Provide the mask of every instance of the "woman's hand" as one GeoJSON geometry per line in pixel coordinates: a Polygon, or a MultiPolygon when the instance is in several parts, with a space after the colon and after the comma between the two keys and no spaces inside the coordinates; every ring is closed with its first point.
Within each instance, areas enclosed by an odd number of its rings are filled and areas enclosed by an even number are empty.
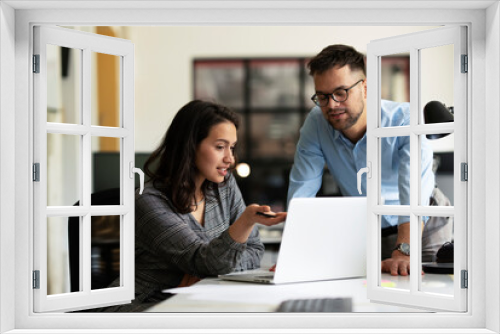
{"type": "Polygon", "coordinates": [[[267,226],[272,226],[278,224],[282,222],[286,219],[287,213],[285,212],[280,212],[278,213],[272,212],[270,206],[265,205],[252,204],[247,207],[243,213],[240,218],[243,217],[246,219],[247,223],[252,224],[258,223],[267,226]]]}
{"type": "Polygon", "coordinates": [[[267,226],[272,226],[281,223],[286,219],[287,213],[285,212],[281,212],[275,213],[271,211],[269,206],[253,204],[248,206],[238,219],[230,226],[229,231],[230,236],[236,241],[242,243],[246,242],[255,224],[258,223],[267,226]],[[268,217],[268,215],[275,216],[273,217],[268,217]],[[262,215],[264,212],[266,216],[262,215]]]}

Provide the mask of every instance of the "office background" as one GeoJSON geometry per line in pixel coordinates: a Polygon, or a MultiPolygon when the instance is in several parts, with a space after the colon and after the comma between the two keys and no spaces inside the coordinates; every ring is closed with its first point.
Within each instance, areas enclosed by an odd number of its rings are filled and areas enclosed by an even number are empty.
{"type": "MultiPolygon", "coordinates": [[[[249,164],[251,174],[246,178],[238,178],[247,203],[259,201],[258,194],[273,195],[269,199],[275,210],[285,209],[286,183],[287,173],[293,161],[294,148],[303,119],[312,105],[308,99],[314,92],[311,80],[303,68],[306,59],[316,54],[326,45],[338,43],[350,44],[366,54],[366,45],[372,40],[424,30],[432,27],[303,27],[294,26],[284,27],[216,27],[210,26],[182,27],[71,27],[79,30],[110,35],[130,40],[135,44],[135,144],[139,165],[160,141],[177,110],[194,97],[210,98],[210,94],[222,95],[204,87],[203,82],[209,82],[206,72],[216,64],[227,64],[225,72],[229,79],[243,82],[241,95],[228,100],[244,119],[240,140],[244,151],[239,151],[240,161],[249,164]],[[273,100],[273,96],[267,96],[269,103],[265,104],[266,92],[260,92],[260,98],[253,102],[245,98],[245,89],[262,87],[265,83],[266,76],[286,94],[287,86],[279,82],[289,83],[290,96],[285,94],[273,100]],[[252,145],[272,140],[282,143],[275,147],[262,145],[262,149],[254,150],[252,145]],[[244,80],[246,71],[262,79],[253,83],[244,80]],[[245,132],[254,117],[254,133],[245,132]]],[[[48,140],[49,162],[49,205],[76,203],[78,199],[78,151],[73,148],[79,144],[53,134],[48,140]]],[[[49,224],[49,245],[50,294],[68,291],[69,280],[67,250],[67,222],[49,224]]],[[[97,124],[113,126],[120,118],[109,118],[109,110],[118,111],[118,89],[106,93],[102,90],[117,83],[117,63],[96,54],[96,65],[108,68],[107,80],[96,75],[91,78],[102,85],[96,84],[92,112],[97,124]]],[[[119,175],[120,167],[112,157],[119,152],[119,142],[110,138],[95,138],[92,144],[94,155],[94,191],[105,188],[97,179],[110,180],[109,175],[119,175]]],[[[58,50],[53,50],[51,61],[54,66],[53,87],[57,87],[49,98],[49,121],[67,121],[74,118],[76,101],[62,97],[67,86],[57,68],[64,57],[58,50]]],[[[443,89],[439,80],[432,80],[423,93],[426,100],[437,99],[445,103],[452,98],[443,89]],[[438,90],[433,85],[441,85],[438,90]]],[[[445,157],[453,150],[453,135],[433,142],[434,149],[445,157]]],[[[280,231],[264,230],[263,234],[269,243],[269,249],[274,250],[279,246],[280,231]]],[[[324,194],[334,194],[337,190],[326,174],[324,194]]],[[[445,188],[453,174],[448,171],[440,176],[441,187],[445,188]]],[[[78,65],[78,59],[72,58],[67,76],[71,79],[71,68],[78,65]]],[[[435,74],[447,70],[443,67],[435,69],[435,74]]]]}

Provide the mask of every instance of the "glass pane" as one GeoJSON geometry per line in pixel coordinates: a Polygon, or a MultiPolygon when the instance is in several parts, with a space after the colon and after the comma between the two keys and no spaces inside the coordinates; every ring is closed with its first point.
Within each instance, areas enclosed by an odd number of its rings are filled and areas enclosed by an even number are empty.
{"type": "Polygon", "coordinates": [[[434,154],[436,169],[435,175],[436,185],[446,197],[449,201],[449,204],[447,202],[436,201],[432,202],[431,206],[432,205],[454,205],[454,167],[453,163],[454,157],[454,152],[438,152],[434,154]]]}
{"type": "MultiPolygon", "coordinates": [[[[423,109],[423,123],[428,124],[453,122],[454,76],[453,66],[454,62],[454,49],[453,45],[436,47],[420,50],[421,79],[420,84],[421,98],[420,103],[423,109]]],[[[430,201],[423,205],[442,206],[446,206],[453,205],[454,189],[454,134],[444,133],[433,133],[421,138],[422,145],[424,146],[427,139],[434,152],[433,161],[433,170],[435,174],[435,185],[438,189],[434,190],[433,195],[430,201]]],[[[429,164],[422,158],[422,168],[429,164]]],[[[426,189],[426,184],[422,179],[422,190],[426,189]]]]}
{"type": "Polygon", "coordinates": [[[78,234],[80,223],[80,217],[47,217],[47,294],[51,295],[71,292],[80,291],[79,272],[79,243],[78,234]],[[76,239],[76,243],[71,244],[76,239]]]}
{"type": "Polygon", "coordinates": [[[194,95],[195,99],[214,101],[233,108],[242,108],[244,104],[244,83],[245,79],[244,62],[239,60],[205,60],[207,61],[199,60],[194,62],[194,76],[195,80],[194,95]]]}
{"type": "MultiPolygon", "coordinates": [[[[398,222],[404,222],[409,221],[409,217],[393,215],[384,215],[379,217],[382,230],[381,234],[380,247],[381,260],[383,261],[391,258],[396,245],[397,245],[398,229],[398,222]]],[[[378,286],[385,288],[388,288],[404,290],[409,290],[410,287],[409,282],[409,276],[391,276],[390,269],[387,263],[382,262],[381,264],[385,269],[380,281],[378,282],[378,286]],[[385,271],[389,270],[389,272],[385,271]]],[[[409,230],[407,235],[409,240],[410,237],[409,230]]]]}
{"type": "MultiPolygon", "coordinates": [[[[410,102],[410,58],[408,53],[404,54],[398,54],[383,56],[381,58],[381,99],[397,102],[410,102]]],[[[399,126],[403,125],[404,118],[403,115],[393,114],[395,115],[386,115],[382,114],[381,121],[381,127],[399,126]]],[[[409,125],[409,115],[404,125],[409,125]]],[[[382,104],[382,111],[385,110],[383,102],[382,104]]]]}
{"type": "Polygon", "coordinates": [[[431,147],[425,157],[422,149],[422,171],[431,168],[434,173],[434,182],[423,176],[421,179],[422,194],[430,194],[430,199],[422,198],[422,205],[441,206],[454,206],[454,179],[455,175],[454,164],[454,144],[452,135],[435,140],[428,140],[425,136],[421,136],[422,147],[431,147]],[[434,151],[432,161],[429,157],[430,151],[434,151]],[[447,141],[451,138],[451,142],[447,141]]]}
{"type": "Polygon", "coordinates": [[[280,114],[271,114],[265,113],[263,114],[250,114],[251,136],[250,144],[251,153],[253,158],[280,158],[292,160],[294,155],[297,141],[298,141],[300,125],[300,113],[280,114]]]}
{"type": "Polygon", "coordinates": [[[250,103],[251,107],[299,107],[300,103],[299,86],[299,68],[300,64],[298,60],[254,60],[250,62],[250,103]]]}
{"type": "Polygon", "coordinates": [[[81,192],[81,151],[80,136],[75,135],[57,134],[47,133],[47,206],[66,206],[79,205],[79,200],[81,192]]]}
{"type": "Polygon", "coordinates": [[[93,216],[91,219],[91,286],[93,290],[109,287],[112,282],[119,277],[120,271],[120,240],[121,216],[117,215],[115,216],[93,216]]]}
{"type": "Polygon", "coordinates": [[[81,60],[82,50],[78,49],[72,49],[48,44],[46,53],[47,69],[47,121],[50,122],[62,123],[81,124],[81,60]]]}
{"type": "Polygon", "coordinates": [[[91,205],[120,205],[121,171],[121,153],[121,138],[103,137],[92,137],[92,198],[91,205]],[[102,197],[109,198],[108,201],[98,200],[102,197]],[[114,149],[105,149],[110,147],[114,149]]]}
{"type": "Polygon", "coordinates": [[[122,81],[121,70],[121,57],[102,53],[92,52],[92,82],[91,103],[92,107],[91,120],[92,125],[115,127],[119,127],[121,123],[121,85],[122,81]]]}
{"type": "Polygon", "coordinates": [[[432,217],[423,217],[426,222],[422,237],[422,268],[425,274],[422,279],[420,290],[426,292],[449,295],[453,295],[453,284],[449,284],[453,282],[454,246],[452,234],[453,234],[453,217],[440,217],[434,216],[432,217]]]}
{"type": "Polygon", "coordinates": [[[381,182],[380,186],[381,192],[381,205],[410,205],[410,140],[409,136],[399,136],[397,137],[388,137],[380,138],[381,154],[381,164],[380,168],[381,174],[381,182]]]}
{"type": "Polygon", "coordinates": [[[423,122],[427,124],[453,122],[454,81],[454,45],[446,45],[444,46],[429,48],[420,50],[420,105],[423,111],[424,117],[423,122]]]}

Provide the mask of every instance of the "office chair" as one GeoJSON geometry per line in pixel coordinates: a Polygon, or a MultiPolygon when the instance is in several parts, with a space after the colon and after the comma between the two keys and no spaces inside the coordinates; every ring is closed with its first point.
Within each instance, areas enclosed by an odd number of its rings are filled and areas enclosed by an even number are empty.
{"type": "MultiPolygon", "coordinates": [[[[120,248],[120,216],[102,216],[98,217],[92,217],[91,224],[91,290],[105,288],[119,276],[120,270],[119,256],[120,248]]],[[[68,222],[69,265],[70,275],[70,288],[71,292],[80,291],[79,281],[80,273],[80,238],[79,217],[69,217],[68,222]]],[[[91,195],[91,205],[120,205],[120,188],[114,188],[97,192],[91,195]]],[[[78,200],[74,205],[80,205],[78,200]]]]}

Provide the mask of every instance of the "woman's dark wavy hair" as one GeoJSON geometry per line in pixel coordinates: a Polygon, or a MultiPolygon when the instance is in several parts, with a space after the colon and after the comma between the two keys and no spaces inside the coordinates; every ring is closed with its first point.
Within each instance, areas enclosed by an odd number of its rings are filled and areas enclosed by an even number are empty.
{"type": "MultiPolygon", "coordinates": [[[[182,107],[175,116],[158,148],[149,157],[144,166],[145,172],[155,186],[159,184],[164,185],[166,194],[171,200],[176,209],[181,213],[191,212],[191,206],[195,199],[195,178],[197,171],[195,164],[196,150],[201,141],[208,137],[211,128],[219,123],[232,122],[238,130],[239,124],[238,115],[225,106],[210,102],[198,100],[194,100],[182,107]]],[[[202,186],[202,191],[207,195],[207,190],[214,187],[214,183],[206,180],[202,186]]]]}
{"type": "Polygon", "coordinates": [[[347,45],[337,44],[325,47],[321,52],[310,60],[307,66],[308,66],[310,75],[321,74],[330,69],[336,66],[342,67],[348,65],[352,71],[361,70],[366,77],[366,67],[363,54],[362,54],[352,47],[347,45]]]}

